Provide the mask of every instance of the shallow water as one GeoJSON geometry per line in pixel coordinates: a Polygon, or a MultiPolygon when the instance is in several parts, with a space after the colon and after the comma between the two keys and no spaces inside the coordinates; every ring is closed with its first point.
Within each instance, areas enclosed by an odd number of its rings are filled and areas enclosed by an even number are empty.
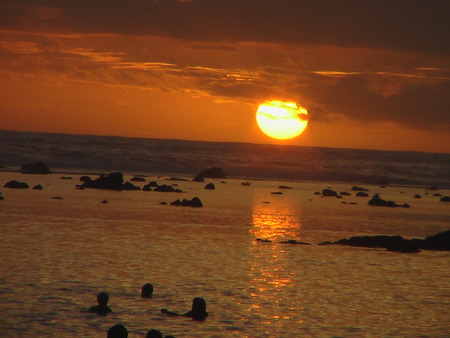
{"type": "MultiPolygon", "coordinates": [[[[366,198],[348,197],[343,199],[323,198],[312,194],[330,185],[337,191],[350,191],[349,184],[251,180],[251,186],[241,186],[241,180],[227,179],[225,184],[215,179],[216,191],[203,190],[205,183],[164,181],[162,177],[146,178],[161,183],[178,183],[184,194],[135,191],[74,190],[80,176],[73,176],[73,180],[61,180],[58,175],[26,175],[0,172],[0,186],[12,179],[43,185],[44,191],[1,189],[4,200],[0,202],[0,289],[1,335],[12,337],[32,336],[45,337],[104,337],[109,327],[122,322],[133,337],[144,337],[148,329],[155,328],[178,337],[272,337],[276,336],[343,337],[445,337],[450,335],[449,252],[423,251],[417,254],[390,253],[385,250],[315,245],[323,241],[364,234],[398,234],[407,237],[424,237],[450,228],[450,207],[422,188],[365,186],[382,197],[411,205],[410,209],[369,207],[366,198]],[[173,318],[159,313],[162,307],[181,313],[189,310],[194,297],[205,297],[210,315],[204,322],[195,322],[185,317],[173,318]],[[108,292],[113,313],[106,318],[82,312],[96,303],[96,295],[102,291],[108,292]],[[160,205],[161,201],[170,202],[178,198],[190,198],[199,196],[206,207],[197,209],[160,205]],[[141,299],[139,290],[148,281],[155,286],[153,299],[141,299]],[[304,241],[311,245],[291,245],[278,243],[289,238],[304,241]],[[288,185],[295,189],[282,190],[283,195],[273,195],[280,185],[288,185]],[[257,242],[256,238],[272,239],[272,243],[257,242]],[[423,198],[413,199],[418,192],[423,198]],[[343,200],[358,204],[342,204],[343,200]]],[[[441,190],[442,195],[450,195],[450,190],[441,190]]]]}

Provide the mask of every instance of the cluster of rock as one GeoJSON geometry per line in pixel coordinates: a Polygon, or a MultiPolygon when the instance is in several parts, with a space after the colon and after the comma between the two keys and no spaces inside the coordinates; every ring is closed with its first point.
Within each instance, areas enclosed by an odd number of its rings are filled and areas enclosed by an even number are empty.
{"type": "Polygon", "coordinates": [[[406,203],[402,204],[398,204],[394,202],[389,200],[389,201],[384,200],[377,196],[375,196],[370,200],[368,201],[368,205],[375,206],[395,207],[397,207],[410,208],[409,204],[406,203]]]}
{"type": "Polygon", "coordinates": [[[178,199],[170,203],[170,205],[177,206],[194,207],[196,208],[203,207],[203,203],[202,202],[198,197],[195,197],[190,200],[186,199],[180,200],[178,199]]]}
{"type": "Polygon", "coordinates": [[[450,230],[449,230],[421,239],[414,238],[409,240],[404,238],[401,236],[389,236],[385,235],[369,236],[358,236],[342,239],[335,242],[325,242],[319,244],[321,245],[334,244],[359,247],[376,248],[385,248],[389,251],[411,253],[420,252],[420,250],[441,250],[450,251],[450,230]]]}
{"type": "Polygon", "coordinates": [[[136,186],[129,182],[124,182],[123,174],[120,172],[114,172],[107,175],[100,175],[100,177],[94,180],[87,176],[83,176],[80,180],[84,182],[82,185],[77,185],[77,188],[81,189],[90,188],[96,189],[117,190],[119,191],[124,190],[140,190],[140,187],[136,186]]]}

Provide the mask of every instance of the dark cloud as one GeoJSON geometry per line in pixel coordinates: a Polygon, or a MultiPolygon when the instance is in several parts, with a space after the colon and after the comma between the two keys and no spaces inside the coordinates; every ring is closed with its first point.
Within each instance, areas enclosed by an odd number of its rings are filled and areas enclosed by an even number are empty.
{"type": "Polygon", "coordinates": [[[393,122],[414,129],[437,129],[448,130],[450,126],[450,81],[437,81],[433,83],[421,82],[404,83],[396,93],[388,95],[372,90],[370,78],[361,76],[353,77],[339,78],[333,85],[327,84],[310,88],[304,89],[314,102],[322,103],[315,112],[318,119],[326,120],[329,116],[340,115],[352,120],[375,122],[393,122]]]}
{"type": "Polygon", "coordinates": [[[156,35],[198,41],[251,41],[353,47],[362,47],[411,51],[441,54],[450,53],[450,33],[448,22],[450,11],[450,2],[446,0],[382,0],[372,1],[350,0],[201,0],[184,1],[118,0],[113,1],[105,0],[5,0],[0,3],[0,28],[5,29],[14,29],[68,32],[97,33],[110,33],[140,35],[156,35]]]}

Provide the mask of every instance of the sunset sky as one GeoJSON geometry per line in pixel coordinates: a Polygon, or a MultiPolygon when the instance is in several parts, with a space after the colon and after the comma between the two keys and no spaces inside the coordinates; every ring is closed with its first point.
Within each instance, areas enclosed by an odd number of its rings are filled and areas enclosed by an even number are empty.
{"type": "Polygon", "coordinates": [[[1,0],[0,5],[0,129],[7,130],[52,132],[193,140],[289,144],[294,145],[425,151],[450,153],[450,0],[190,0],[1,0]],[[309,111],[310,121],[305,133],[292,140],[276,141],[263,134],[257,127],[255,113],[259,103],[273,99],[297,102],[309,111]]]}

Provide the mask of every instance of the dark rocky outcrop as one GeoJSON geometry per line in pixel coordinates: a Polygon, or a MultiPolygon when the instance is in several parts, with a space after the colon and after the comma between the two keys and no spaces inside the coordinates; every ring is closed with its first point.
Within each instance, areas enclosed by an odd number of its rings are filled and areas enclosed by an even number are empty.
{"type": "Polygon", "coordinates": [[[405,252],[409,253],[420,252],[420,250],[441,250],[450,251],[450,230],[439,233],[435,235],[427,237],[423,239],[410,239],[412,240],[405,239],[401,236],[388,236],[384,235],[370,236],[357,236],[339,240],[335,242],[326,242],[320,243],[321,245],[332,244],[371,248],[385,248],[390,251],[399,252],[405,252]]]}
{"type": "Polygon", "coordinates": [[[357,192],[355,196],[358,197],[369,197],[369,196],[366,192],[360,191],[358,192],[357,192]]]}
{"type": "Polygon", "coordinates": [[[194,207],[198,208],[199,207],[203,207],[203,203],[202,202],[198,197],[195,197],[190,200],[185,199],[181,200],[178,199],[170,203],[172,205],[177,206],[181,206],[194,207]]]}
{"type": "Polygon", "coordinates": [[[29,188],[29,185],[27,183],[23,182],[19,182],[15,180],[12,180],[8,182],[3,186],[7,188],[18,189],[25,189],[29,188]]]}
{"type": "Polygon", "coordinates": [[[120,172],[114,172],[107,175],[102,175],[98,178],[94,180],[86,181],[81,185],[76,187],[84,189],[85,188],[102,189],[109,190],[119,190],[117,191],[126,190],[140,190],[140,187],[136,186],[129,182],[124,183],[123,174],[120,172]]]}
{"type": "Polygon", "coordinates": [[[145,182],[145,178],[141,176],[137,175],[130,179],[130,181],[137,182],[145,182]]]}
{"type": "Polygon", "coordinates": [[[172,186],[170,186],[165,184],[163,185],[157,186],[157,187],[153,189],[153,191],[162,192],[173,192],[182,193],[183,191],[179,189],[177,189],[172,186]]]}
{"type": "Polygon", "coordinates": [[[20,171],[24,174],[47,174],[51,173],[51,172],[44,162],[40,161],[36,162],[35,162],[23,165],[20,169],[20,171]]]}
{"type": "Polygon", "coordinates": [[[195,182],[203,182],[205,181],[203,177],[201,176],[197,176],[192,180],[195,182]]]}
{"type": "Polygon", "coordinates": [[[279,243],[288,244],[296,244],[305,245],[309,245],[309,243],[305,242],[301,242],[291,239],[292,240],[283,241],[279,243]]]}
{"type": "Polygon", "coordinates": [[[440,201],[443,202],[450,202],[450,196],[445,196],[441,198],[440,201]]]}
{"type": "Polygon", "coordinates": [[[335,191],[327,188],[322,190],[322,196],[327,197],[335,197],[339,196],[336,191],[335,191]]]}
{"type": "Polygon", "coordinates": [[[283,195],[283,192],[271,192],[272,195],[283,195]]]}
{"type": "Polygon", "coordinates": [[[43,189],[42,185],[38,184],[39,185],[35,185],[32,189],[37,190],[43,190],[43,189]]]}
{"type": "Polygon", "coordinates": [[[197,177],[210,178],[226,178],[226,174],[224,172],[222,168],[218,167],[210,167],[212,168],[208,168],[200,172],[197,176],[197,177]]]}
{"type": "Polygon", "coordinates": [[[142,190],[145,191],[152,191],[151,185],[149,184],[147,184],[143,186],[142,190]]]}
{"type": "Polygon", "coordinates": [[[339,193],[339,195],[344,196],[351,196],[351,193],[350,193],[343,191],[339,193]]]}
{"type": "Polygon", "coordinates": [[[294,189],[292,187],[283,185],[281,185],[277,188],[280,189],[294,189]]]}
{"type": "Polygon", "coordinates": [[[80,179],[81,182],[87,182],[92,181],[92,178],[89,176],[83,175],[85,176],[81,176],[80,179]]]}
{"type": "Polygon", "coordinates": [[[395,207],[397,207],[409,208],[409,204],[405,203],[401,205],[396,203],[392,201],[387,201],[382,199],[378,197],[373,197],[372,199],[368,201],[368,205],[375,206],[395,207]]]}
{"type": "Polygon", "coordinates": [[[204,189],[209,190],[215,190],[215,185],[212,183],[207,184],[204,188],[204,189]]]}

